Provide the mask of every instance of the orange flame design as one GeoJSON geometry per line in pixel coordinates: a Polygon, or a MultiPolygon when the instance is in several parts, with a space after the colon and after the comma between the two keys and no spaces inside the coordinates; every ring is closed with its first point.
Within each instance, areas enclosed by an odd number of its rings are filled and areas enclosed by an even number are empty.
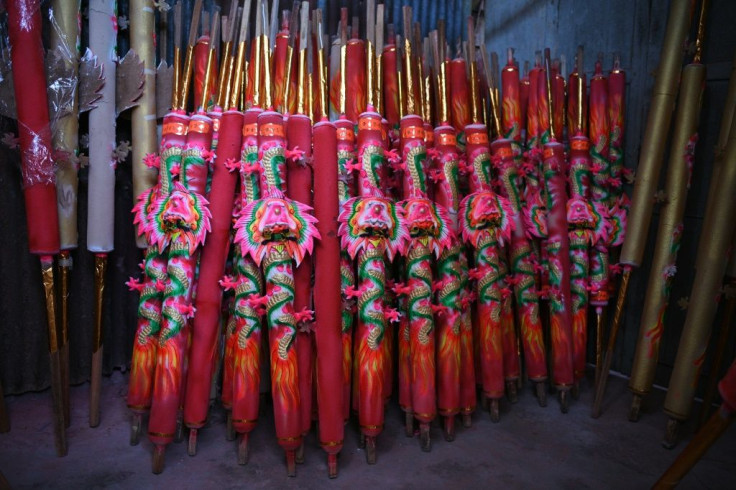
{"type": "Polygon", "coordinates": [[[483,391],[488,398],[501,398],[504,393],[503,356],[503,333],[499,319],[501,306],[499,302],[491,300],[484,304],[478,303],[479,329],[479,343],[483,391]]]}
{"type": "Polygon", "coordinates": [[[520,362],[518,350],[518,342],[516,334],[513,308],[511,294],[503,302],[501,321],[503,336],[504,375],[506,379],[517,379],[520,375],[520,362]]]}
{"type": "Polygon", "coordinates": [[[146,337],[146,343],[134,342],[133,356],[132,356],[130,380],[136,382],[129,385],[128,398],[127,400],[128,406],[134,409],[144,409],[150,407],[153,384],[153,380],[152,376],[155,369],[157,346],[157,340],[153,337],[146,337]]]}
{"type": "Polygon", "coordinates": [[[525,348],[525,362],[528,374],[531,379],[539,378],[543,378],[547,376],[546,356],[544,346],[543,333],[540,325],[534,319],[535,315],[532,310],[538,307],[534,306],[525,308],[520,312],[520,328],[525,340],[524,344],[525,348]]]}
{"type": "MultiPolygon", "coordinates": [[[[261,337],[260,332],[254,332],[246,340],[242,348],[236,343],[233,354],[233,425],[238,432],[246,432],[252,430],[258,416],[259,392],[261,376],[260,369],[260,349],[261,337]],[[246,424],[245,420],[252,421],[246,424]]],[[[248,327],[238,325],[239,329],[248,327]]]]}
{"type": "Polygon", "coordinates": [[[282,360],[279,355],[279,340],[282,335],[275,334],[273,327],[271,330],[271,336],[269,344],[271,364],[271,377],[272,393],[275,413],[280,416],[276,418],[287,418],[287,414],[294,412],[293,416],[298,418],[299,414],[299,406],[300,400],[298,386],[298,370],[296,348],[288,348],[286,360],[282,360]]]}
{"type": "Polygon", "coordinates": [[[584,376],[585,372],[587,337],[587,308],[579,308],[574,312],[573,317],[572,329],[573,333],[573,358],[574,374],[576,379],[580,379],[584,376]]]}
{"type": "Polygon", "coordinates": [[[226,409],[230,409],[232,406],[233,395],[234,361],[235,351],[237,344],[237,336],[233,333],[226,338],[224,350],[223,375],[221,400],[223,405],[226,409]]]}
{"type": "Polygon", "coordinates": [[[157,349],[154,394],[154,399],[162,399],[179,393],[182,382],[183,361],[181,355],[184,351],[184,347],[176,344],[187,344],[187,335],[183,332],[168,341],[157,349]]]}
{"type": "Polygon", "coordinates": [[[408,331],[409,327],[408,321],[406,321],[406,317],[402,317],[399,330],[398,341],[398,349],[399,353],[398,358],[399,382],[399,401],[401,408],[407,411],[412,411],[411,390],[411,351],[408,331]]]}
{"type": "Polygon", "coordinates": [[[550,317],[550,334],[552,347],[553,363],[553,371],[554,383],[557,385],[571,385],[573,381],[572,375],[573,371],[571,362],[572,358],[569,348],[570,343],[563,326],[564,318],[564,314],[560,313],[551,312],[550,317]]]}
{"type": "Polygon", "coordinates": [[[382,345],[376,350],[371,349],[367,338],[370,332],[368,328],[363,328],[361,332],[364,338],[360,339],[357,354],[358,363],[359,403],[359,417],[363,432],[369,435],[375,435],[381,430],[373,427],[382,427],[384,418],[383,417],[385,366],[384,349],[382,345]]]}
{"type": "Polygon", "coordinates": [[[342,348],[343,354],[342,358],[343,380],[344,406],[343,415],[346,420],[349,418],[350,410],[350,397],[352,365],[352,332],[343,332],[341,337],[342,341],[342,348]]]}

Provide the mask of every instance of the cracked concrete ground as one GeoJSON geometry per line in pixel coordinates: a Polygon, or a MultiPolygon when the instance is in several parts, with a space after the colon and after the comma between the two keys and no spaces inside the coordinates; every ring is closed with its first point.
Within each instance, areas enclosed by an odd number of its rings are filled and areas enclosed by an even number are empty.
{"type": "MultiPolygon", "coordinates": [[[[377,439],[378,464],[368,467],[363,450],[358,449],[355,424],[346,425],[345,445],[339,459],[339,476],[335,481],[327,478],[326,458],[313,431],[306,440],[306,463],[297,467],[297,478],[287,478],[282,452],[276,442],[270,403],[251,437],[251,457],[247,467],[236,464],[236,443],[225,441],[224,411],[217,405],[211,409],[208,426],[200,431],[197,456],[188,457],[185,443],[171,444],[166,451],[166,467],[160,476],[150,472],[152,445],[143,434],[139,446],[129,446],[129,413],[125,404],[128,376],[118,373],[103,380],[101,425],[94,429],[88,427],[88,384],[71,388],[72,420],[68,433],[69,453],[64,459],[55,456],[51,422],[50,391],[6,397],[11,419],[11,432],[0,435],[0,470],[12,488],[171,488],[183,489],[230,488],[399,488],[403,489],[468,488],[649,488],[693,436],[694,422],[683,427],[683,441],[671,452],[660,446],[667,418],[662,412],[663,393],[655,392],[646,400],[638,424],[626,420],[630,399],[624,378],[611,378],[602,416],[596,421],[589,416],[593,393],[591,383],[583,382],[580,399],[571,401],[569,414],[561,414],[556,398],[550,394],[548,407],[540,409],[528,383],[520,393],[518,403],[501,402],[501,423],[492,424],[487,413],[476,412],[470,429],[458,427],[456,441],[445,442],[438,424],[432,427],[433,448],[429,454],[420,451],[418,439],[404,436],[403,416],[394,400],[387,408],[385,432],[377,439]]],[[[734,488],[736,484],[736,429],[732,426],[683,481],[681,488],[734,488]]],[[[692,412],[697,416],[700,408],[697,404],[692,412]]]]}

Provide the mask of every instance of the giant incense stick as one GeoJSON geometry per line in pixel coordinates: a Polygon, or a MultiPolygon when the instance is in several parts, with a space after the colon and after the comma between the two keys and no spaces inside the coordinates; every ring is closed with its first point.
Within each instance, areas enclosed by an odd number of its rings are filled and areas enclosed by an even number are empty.
{"type": "Polygon", "coordinates": [[[731,191],[736,177],[736,132],[732,121],[731,133],[724,155],[724,160],[719,175],[719,182],[713,202],[710,215],[706,217],[696,259],[696,274],[690,296],[690,301],[664,406],[665,412],[669,417],[664,443],[665,447],[672,448],[677,441],[679,425],[689,417],[696,386],[696,381],[703,363],[714,317],[717,309],[717,303],[727,262],[727,251],[732,241],[734,213],[736,209],[736,194],[731,191]]]}
{"type": "Polygon", "coordinates": [[[679,76],[682,60],[682,46],[687,36],[693,12],[693,2],[686,0],[674,1],[671,5],[649,112],[646,129],[644,134],[629,218],[629,229],[624,242],[620,260],[624,267],[606,351],[593,409],[593,417],[599,416],[602,400],[616,342],[616,338],[621,324],[627,290],[632,269],[640,265],[644,252],[654,202],[653,198],[659,175],[679,82],[679,76]]]}
{"type": "Polygon", "coordinates": [[[413,86],[415,80],[411,22],[412,7],[404,7],[404,73],[407,90],[405,100],[405,116],[401,119],[400,128],[404,197],[401,203],[410,237],[406,253],[406,283],[410,289],[406,312],[409,324],[411,383],[411,399],[413,415],[420,423],[420,444],[423,451],[431,451],[430,423],[436,415],[435,366],[435,339],[432,306],[432,255],[439,256],[450,245],[453,233],[449,227],[447,211],[427,198],[426,169],[426,149],[424,141],[424,125],[418,114],[413,86]]]}
{"type": "MultiPolygon", "coordinates": [[[[154,29],[155,15],[153,6],[146,0],[133,0],[129,3],[130,33],[130,47],[138,56],[143,63],[145,80],[143,88],[143,93],[136,106],[131,113],[131,126],[132,130],[131,145],[133,176],[133,195],[138,196],[146,190],[154,186],[156,182],[156,170],[145,165],[144,156],[157,152],[158,146],[156,127],[156,103],[155,40],[151,33],[154,29]]],[[[143,237],[139,237],[137,243],[140,248],[144,248],[148,245],[143,237]]]]}
{"type": "MultiPolygon", "coordinates": [[[[212,372],[214,366],[222,293],[218,282],[223,275],[228,254],[233,207],[238,174],[233,172],[235,163],[240,160],[243,116],[238,110],[227,110],[221,117],[218,140],[210,191],[211,232],[202,251],[200,263],[191,342],[189,353],[190,368],[186,382],[184,413],[184,423],[190,428],[189,447],[190,456],[196,451],[197,432],[206,423],[212,372]]],[[[222,59],[221,72],[226,70],[229,56],[222,59]]],[[[226,97],[222,102],[227,109],[232,107],[226,97]]],[[[236,20],[234,16],[229,27],[230,34],[236,20]]],[[[232,42],[229,36],[225,40],[226,45],[232,42]]],[[[222,78],[220,84],[226,84],[227,80],[222,78]]],[[[218,92],[224,90],[220,85],[218,92]]]]}
{"type": "Polygon", "coordinates": [[[90,4],[90,48],[97,57],[103,68],[105,79],[97,106],[90,111],[89,179],[87,245],[88,250],[95,254],[95,283],[94,314],[89,423],[92,428],[99,425],[100,409],[99,404],[100,398],[103,354],[102,305],[104,296],[107,254],[114,249],[114,205],[115,171],[114,151],[117,146],[115,136],[116,102],[115,94],[116,68],[117,5],[115,0],[96,0],[90,4]]]}
{"type": "MultiPolygon", "coordinates": [[[[522,215],[523,189],[519,189],[522,153],[521,142],[521,129],[524,125],[521,108],[519,74],[513,58],[513,51],[509,48],[507,62],[501,74],[503,99],[500,105],[497,99],[492,108],[494,113],[493,121],[497,121],[496,111],[499,106],[503,107],[501,127],[497,129],[498,134],[503,134],[504,138],[492,144],[492,150],[504,148],[507,139],[513,152],[513,163],[509,163],[507,159],[500,160],[507,163],[500,167],[501,193],[508,198],[516,214],[516,225],[512,233],[509,260],[514,279],[513,283],[518,313],[520,329],[527,375],[535,384],[538,401],[541,406],[546,406],[546,380],[548,376],[546,356],[541,320],[539,314],[539,304],[536,292],[534,265],[536,258],[531,242],[525,231],[522,215]]],[[[493,151],[501,157],[503,152],[493,151]]]]}
{"type": "MultiPolygon", "coordinates": [[[[173,440],[181,420],[179,413],[182,391],[185,387],[189,328],[188,318],[193,314],[192,301],[193,286],[198,250],[210,228],[207,202],[202,195],[205,190],[207,168],[203,157],[205,151],[209,152],[212,131],[210,119],[201,113],[190,118],[186,131],[177,130],[177,126],[170,127],[173,134],[186,134],[186,147],[180,146],[183,141],[177,138],[176,143],[162,145],[161,165],[165,166],[165,179],[171,178],[173,165],[178,165],[179,182],[166,182],[167,192],[162,194],[153,205],[155,218],[151,224],[151,239],[157,244],[160,253],[168,249],[167,271],[162,302],[162,320],[158,346],[148,433],[154,448],[152,467],[154,474],[163,471],[165,448],[173,440]]],[[[184,71],[184,78],[178,100],[181,108],[185,107],[191,76],[191,62],[201,4],[199,0],[195,4],[184,71]]]]}
{"type": "Polygon", "coordinates": [[[539,107],[546,105],[548,112],[547,117],[541,117],[542,127],[546,127],[550,137],[543,145],[544,158],[543,165],[543,172],[548,214],[548,235],[546,246],[549,264],[550,306],[550,328],[552,341],[553,371],[553,381],[558,391],[562,410],[565,414],[568,409],[568,393],[574,381],[572,360],[573,350],[573,340],[571,316],[570,261],[569,240],[567,230],[567,206],[568,196],[565,183],[566,165],[561,144],[556,139],[555,129],[553,124],[554,104],[551,88],[551,69],[548,48],[545,52],[545,66],[543,71],[545,75],[546,95],[539,107]]]}
{"type": "Polygon", "coordinates": [[[684,213],[693,167],[695,147],[698,137],[698,125],[705,79],[705,66],[700,63],[701,53],[699,46],[692,63],[683,68],[677,113],[674,126],[665,190],[666,200],[661,206],[656,245],[642,315],[629,388],[634,396],[629,417],[632,421],[638,420],[641,400],[651,390],[654,380],[660,345],[665,326],[665,312],[668,306],[672,281],[677,271],[676,262],[684,227],[684,213]]]}
{"type": "Polygon", "coordinates": [[[40,256],[47,316],[53,407],[53,421],[56,451],[58,456],[65,456],[67,452],[59,346],[56,321],[56,299],[54,280],[53,256],[58,253],[60,247],[56,189],[51,147],[51,137],[43,63],[43,49],[41,35],[41,15],[39,2],[32,0],[22,0],[7,3],[8,21],[15,95],[17,109],[24,193],[28,230],[29,252],[40,256]]]}
{"type": "Polygon", "coordinates": [[[434,130],[434,151],[433,166],[436,177],[434,187],[435,201],[448,210],[449,225],[456,236],[451,247],[442,253],[437,264],[439,279],[437,297],[438,306],[442,308],[437,319],[437,343],[438,347],[437,364],[438,375],[437,388],[438,409],[443,418],[445,438],[452,441],[455,437],[454,420],[460,409],[461,343],[462,316],[461,299],[464,292],[462,288],[462,269],[460,265],[460,254],[463,253],[459,237],[458,214],[460,205],[458,182],[458,156],[456,152],[456,138],[454,130],[449,124],[447,84],[444,45],[440,45],[436,31],[430,34],[436,78],[435,86],[438,103],[438,119],[440,123],[434,130]]]}
{"type": "Polygon", "coordinates": [[[69,280],[72,263],[70,250],[76,248],[78,243],[77,226],[77,206],[78,166],[75,162],[78,156],[78,92],[77,88],[80,38],[78,19],[80,8],[80,1],[58,1],[53,2],[51,11],[54,27],[51,32],[52,49],[56,50],[57,55],[61,55],[69,76],[75,82],[69,103],[70,113],[59,118],[53,130],[53,144],[57,157],[56,183],[61,190],[58,195],[57,207],[59,216],[60,242],[61,250],[59,260],[61,289],[60,314],[60,352],[63,386],[65,423],[69,427],[70,419],[69,386],[68,303],[69,293],[69,280]]]}
{"type": "MultiPolygon", "coordinates": [[[[312,201],[312,128],[307,106],[308,90],[307,82],[308,74],[307,57],[309,34],[308,24],[309,12],[309,5],[303,2],[300,9],[298,66],[297,75],[297,103],[296,114],[291,115],[286,122],[287,149],[290,153],[287,159],[287,180],[288,198],[311,207],[312,201]]],[[[314,337],[310,328],[313,321],[311,310],[311,293],[312,262],[311,257],[305,257],[294,273],[294,309],[299,318],[297,325],[297,354],[299,365],[299,384],[301,408],[300,421],[302,434],[306,436],[311,425],[312,413],[312,400],[314,361],[314,337]]],[[[303,445],[297,454],[298,462],[303,462],[303,445]]]]}
{"type": "Polygon", "coordinates": [[[140,282],[133,280],[128,284],[140,292],[138,312],[138,323],[133,348],[127,403],[133,414],[131,425],[130,444],[134,445],[138,444],[142,423],[142,417],[150,408],[152,398],[159,332],[161,325],[161,307],[166,279],[167,260],[164,251],[160,250],[156,242],[156,226],[155,213],[156,203],[171,192],[173,183],[170,171],[180,164],[182,148],[186,140],[188,118],[179,105],[181,87],[179,86],[180,54],[182,12],[180,3],[175,6],[174,23],[174,85],[172,93],[172,111],[164,117],[164,123],[162,129],[161,154],[159,158],[153,153],[148,153],[145,158],[146,165],[159,170],[158,182],[155,186],[145,190],[138,196],[136,204],[133,209],[138,234],[144,237],[149,246],[146,250],[143,263],[144,279],[140,282]]]}
{"type": "MultiPolygon", "coordinates": [[[[315,206],[314,214],[318,222],[316,227],[322,238],[315,247],[315,260],[322,265],[315,270],[315,291],[334,291],[341,287],[342,277],[341,270],[342,260],[337,225],[340,196],[338,189],[337,139],[335,126],[327,120],[327,84],[326,80],[321,11],[315,12],[318,85],[320,121],[314,125],[314,180],[320,184],[314,195],[315,206]]],[[[320,323],[315,334],[317,354],[316,368],[317,382],[317,397],[319,424],[319,442],[328,455],[328,474],[331,479],[337,476],[337,456],[343,446],[344,429],[343,418],[344,392],[341,388],[343,381],[343,369],[342,334],[343,310],[341,298],[318,293],[314,298],[315,319],[320,323]]]]}

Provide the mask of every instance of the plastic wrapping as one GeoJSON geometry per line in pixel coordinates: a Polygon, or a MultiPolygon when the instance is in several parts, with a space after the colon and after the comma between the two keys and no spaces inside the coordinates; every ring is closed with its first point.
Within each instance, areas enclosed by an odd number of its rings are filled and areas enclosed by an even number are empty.
{"type": "Polygon", "coordinates": [[[22,168],[22,183],[24,189],[39,184],[46,185],[55,184],[55,174],[56,166],[54,161],[50,144],[51,138],[51,134],[50,127],[46,126],[38,132],[33,131],[30,126],[19,120],[18,122],[20,135],[19,134],[21,152],[22,168]]]}
{"type": "Polygon", "coordinates": [[[51,41],[53,49],[47,56],[47,70],[49,105],[57,105],[58,109],[50,108],[54,151],[58,167],[56,172],[57,188],[57,207],[60,231],[60,244],[62,249],[76,248],[78,241],[77,220],[78,154],[78,106],[77,101],[79,50],[79,17],[80,1],[71,1],[55,0],[49,10],[48,17],[52,27],[51,41]],[[61,76],[54,77],[55,72],[61,76]]]}
{"type": "Polygon", "coordinates": [[[24,0],[6,4],[8,10],[10,39],[12,44],[11,53],[14,68],[13,75],[15,83],[14,91],[18,112],[19,137],[30,251],[36,254],[56,254],[59,250],[58,216],[56,210],[55,168],[51,152],[51,138],[43,72],[43,50],[41,38],[41,19],[38,1],[24,0]]]}

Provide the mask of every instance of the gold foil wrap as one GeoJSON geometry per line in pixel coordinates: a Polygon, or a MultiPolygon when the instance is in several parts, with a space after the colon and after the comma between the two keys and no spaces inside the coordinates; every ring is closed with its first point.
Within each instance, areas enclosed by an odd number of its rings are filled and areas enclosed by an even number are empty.
{"type": "Polygon", "coordinates": [[[317,53],[317,58],[319,77],[318,76],[319,94],[320,119],[326,118],[328,114],[327,82],[325,58],[324,50],[320,49],[317,53]]]}
{"type": "MultiPolygon", "coordinates": [[[[300,48],[298,58],[297,90],[297,114],[305,114],[306,106],[306,99],[307,95],[306,91],[307,63],[306,55],[308,50],[300,48]]],[[[288,78],[286,82],[288,86],[288,78]]]]}
{"type": "Polygon", "coordinates": [[[374,91],[375,109],[379,114],[383,114],[383,95],[382,91],[383,69],[382,55],[383,54],[379,53],[376,58],[375,67],[375,78],[374,91]]]}
{"type": "MultiPolygon", "coordinates": [[[[76,248],[78,244],[77,211],[78,169],[74,161],[78,153],[78,95],[75,87],[70,113],[58,120],[53,128],[53,147],[61,155],[66,155],[66,158],[57,158],[56,182],[57,190],[57,207],[59,220],[60,246],[62,250],[76,248]]],[[[71,77],[77,79],[79,55],[78,51],[79,37],[78,19],[81,0],[53,0],[52,10],[56,27],[50,30],[51,49],[60,51],[65,54],[66,67],[71,77]]]]}
{"type": "Polygon", "coordinates": [[[96,352],[102,346],[102,328],[103,318],[102,314],[105,286],[105,281],[107,265],[107,254],[96,254],[94,264],[94,309],[93,340],[92,344],[93,352],[96,352]]]}
{"type": "Polygon", "coordinates": [[[447,90],[447,62],[443,59],[440,64],[440,68],[439,83],[440,87],[439,108],[440,112],[438,118],[441,125],[449,122],[449,118],[447,90]]]}
{"type": "MultiPolygon", "coordinates": [[[[293,52],[293,47],[287,44],[285,74],[283,82],[284,82],[283,99],[282,106],[279,110],[284,114],[288,113],[289,108],[290,89],[291,87],[290,80],[292,76],[293,52]]],[[[301,53],[300,56],[301,59],[301,53]]]]}
{"type": "Polygon", "coordinates": [[[676,118],[672,140],[665,188],[666,200],[660,208],[659,225],[655,250],[641,320],[633,367],[628,389],[641,396],[650,392],[653,383],[658,360],[659,344],[664,328],[663,313],[668,303],[668,283],[672,280],[667,268],[675,265],[677,260],[677,249],[672,241],[679,239],[686,203],[691,170],[687,161],[687,149],[691,137],[696,134],[702,102],[703,88],[705,77],[705,66],[700,64],[692,64],[685,67],[683,71],[676,118]]]}
{"type": "Polygon", "coordinates": [[[271,50],[268,42],[268,38],[264,35],[262,36],[261,47],[263,51],[263,77],[264,75],[263,83],[264,97],[263,101],[264,107],[267,111],[272,108],[272,77],[271,68],[272,70],[271,61],[271,50]]]}
{"type": "Polygon", "coordinates": [[[347,78],[346,63],[346,46],[347,46],[344,42],[340,47],[340,79],[339,102],[339,110],[340,114],[346,114],[346,89],[347,78]]]}
{"type": "Polygon", "coordinates": [[[53,418],[55,438],[55,445],[58,456],[63,456],[67,454],[63,393],[63,371],[61,365],[57,327],[56,296],[55,292],[53,260],[42,258],[41,269],[46,306],[48,329],[52,396],[53,404],[53,418]]]}
{"type": "Polygon", "coordinates": [[[410,40],[409,41],[410,34],[407,34],[404,41],[404,61],[403,68],[405,79],[405,92],[404,96],[406,105],[405,115],[416,115],[414,92],[414,88],[412,58],[412,48],[410,40]]]}
{"type": "Polygon", "coordinates": [[[41,270],[46,304],[48,331],[49,352],[53,354],[58,352],[59,347],[59,341],[57,325],[56,296],[54,282],[54,276],[53,261],[46,263],[42,262],[41,270]]]}
{"type": "Polygon", "coordinates": [[[179,105],[173,109],[186,109],[187,104],[192,83],[193,69],[193,63],[194,45],[188,45],[186,50],[178,99],[179,105]]]}
{"type": "Polygon", "coordinates": [[[671,118],[674,108],[683,57],[683,50],[692,18],[694,2],[690,0],[672,0],[656,78],[645,132],[643,137],[631,208],[628,218],[627,232],[621,255],[620,262],[638,267],[641,263],[646,243],[652,213],[652,209],[671,118]]]}
{"type": "MultiPolygon", "coordinates": [[[[138,101],[138,105],[132,109],[131,115],[132,139],[131,143],[133,191],[134,199],[146,190],[154,186],[157,180],[157,170],[147,167],[143,160],[145,155],[158,152],[158,143],[156,117],[156,94],[155,48],[153,36],[155,20],[153,6],[149,0],[131,0],[129,9],[130,25],[130,47],[137,53],[144,65],[144,80],[143,93],[138,101]]],[[[146,248],[148,244],[144,236],[136,236],[136,243],[139,248],[146,248]]]]}
{"type": "Polygon", "coordinates": [[[224,110],[228,110],[227,103],[227,97],[229,93],[231,75],[231,71],[233,66],[233,59],[231,56],[232,46],[232,42],[226,42],[223,46],[220,58],[222,69],[220,70],[217,85],[217,96],[216,105],[224,110]]]}
{"type": "Polygon", "coordinates": [[[231,91],[228,99],[229,103],[227,108],[236,107],[244,108],[240,102],[241,91],[245,78],[245,42],[239,42],[235,60],[234,73],[232,79],[231,91]]]}
{"type": "Polygon", "coordinates": [[[470,103],[471,117],[471,123],[479,123],[479,97],[478,84],[477,65],[474,61],[468,64],[469,66],[470,103]]]}
{"type": "Polygon", "coordinates": [[[173,68],[172,91],[172,96],[171,107],[175,109],[182,105],[179,101],[179,97],[181,90],[182,77],[181,68],[181,50],[179,46],[175,46],[174,49],[173,68]]]}
{"type": "Polygon", "coordinates": [[[727,261],[727,253],[733,241],[736,218],[736,193],[733,189],[736,185],[736,131],[732,123],[732,127],[725,153],[723,164],[716,187],[710,215],[706,217],[698,248],[696,263],[696,274],[692,287],[687,314],[681,337],[664,407],[664,411],[673,419],[684,420],[689,417],[698,377],[705,357],[707,346],[718,305],[717,300],[721,292],[722,282],[727,261]]]}
{"type": "Polygon", "coordinates": [[[373,44],[369,41],[366,44],[366,87],[367,105],[375,108],[375,87],[374,89],[375,82],[374,78],[375,74],[374,71],[375,63],[374,65],[375,53],[373,44]]]}

